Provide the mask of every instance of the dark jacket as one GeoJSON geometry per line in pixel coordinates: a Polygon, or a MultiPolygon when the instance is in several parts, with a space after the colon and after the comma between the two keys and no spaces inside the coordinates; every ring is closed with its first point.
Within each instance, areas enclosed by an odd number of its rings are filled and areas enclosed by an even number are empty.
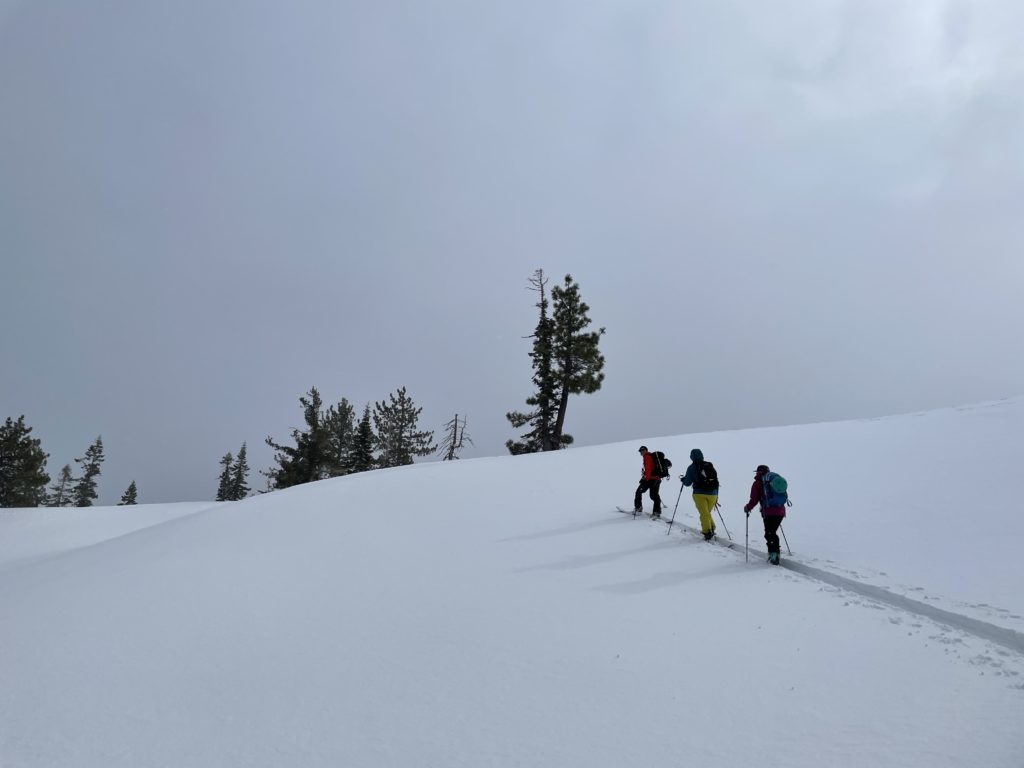
{"type": "MultiPolygon", "coordinates": [[[[682,484],[688,487],[694,484],[698,480],[700,468],[704,462],[704,458],[701,450],[697,449],[693,449],[690,453],[691,463],[687,469],[685,474],[682,478],[682,484]]],[[[714,489],[699,489],[694,485],[694,493],[714,496],[718,495],[718,486],[716,485],[714,489]]]]}
{"type": "Polygon", "coordinates": [[[774,506],[765,506],[766,495],[765,494],[764,477],[768,471],[758,471],[752,484],[751,489],[749,502],[744,506],[744,511],[749,513],[756,505],[761,504],[761,512],[762,516],[785,516],[786,512],[784,505],[774,506]]]}

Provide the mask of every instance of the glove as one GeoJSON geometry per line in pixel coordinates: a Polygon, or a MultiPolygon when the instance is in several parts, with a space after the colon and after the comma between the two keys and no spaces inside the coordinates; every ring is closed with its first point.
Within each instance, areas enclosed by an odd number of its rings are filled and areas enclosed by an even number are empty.
{"type": "Polygon", "coordinates": [[[750,512],[750,510],[746,509],[744,509],[745,514],[747,518],[749,518],[750,512]]]}

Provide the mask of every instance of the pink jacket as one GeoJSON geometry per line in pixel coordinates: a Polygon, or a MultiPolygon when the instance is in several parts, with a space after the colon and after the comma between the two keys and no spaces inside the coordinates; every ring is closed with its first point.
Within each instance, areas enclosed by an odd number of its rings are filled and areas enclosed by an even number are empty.
{"type": "Polygon", "coordinates": [[[766,472],[758,472],[751,486],[750,499],[744,509],[748,514],[756,505],[761,504],[762,506],[761,512],[762,516],[785,516],[786,511],[784,506],[773,506],[767,507],[763,506],[764,500],[764,487],[763,478],[766,472]]]}

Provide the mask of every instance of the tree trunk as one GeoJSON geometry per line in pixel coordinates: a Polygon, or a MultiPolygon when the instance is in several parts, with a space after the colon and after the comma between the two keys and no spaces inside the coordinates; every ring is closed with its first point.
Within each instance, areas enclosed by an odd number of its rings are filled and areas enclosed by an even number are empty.
{"type": "Polygon", "coordinates": [[[561,448],[561,440],[563,429],[569,394],[568,384],[563,385],[559,403],[558,414],[555,426],[554,434],[552,437],[552,445],[550,450],[555,450],[561,448]]]}
{"type": "Polygon", "coordinates": [[[573,374],[571,356],[563,361],[563,373],[561,385],[561,393],[559,399],[558,411],[550,450],[556,450],[561,448],[562,443],[561,439],[570,391],[569,383],[573,374]]]}

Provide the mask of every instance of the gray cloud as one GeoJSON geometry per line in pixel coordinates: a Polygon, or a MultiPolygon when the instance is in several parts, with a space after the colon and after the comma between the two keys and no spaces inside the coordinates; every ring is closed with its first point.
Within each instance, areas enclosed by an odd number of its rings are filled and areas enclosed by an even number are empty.
{"type": "Polygon", "coordinates": [[[435,429],[457,412],[469,414],[476,455],[500,454],[511,431],[502,415],[529,395],[528,341],[535,318],[526,279],[536,267],[578,278],[596,324],[606,326],[607,381],[601,393],[571,403],[568,428],[582,444],[687,431],[867,415],[1017,394],[1024,390],[1024,364],[1019,355],[1024,138],[1024,11],[1015,2],[755,2],[335,3],[258,4],[228,0],[198,4],[57,1],[0,8],[0,246],[3,268],[0,416],[25,413],[51,455],[53,473],[102,432],[108,455],[101,500],[113,503],[133,477],[144,502],[212,496],[219,456],[247,439],[255,467],[270,462],[262,437],[283,437],[299,420],[297,397],[315,383],[329,400],[372,401],[405,384],[435,429]]]}

